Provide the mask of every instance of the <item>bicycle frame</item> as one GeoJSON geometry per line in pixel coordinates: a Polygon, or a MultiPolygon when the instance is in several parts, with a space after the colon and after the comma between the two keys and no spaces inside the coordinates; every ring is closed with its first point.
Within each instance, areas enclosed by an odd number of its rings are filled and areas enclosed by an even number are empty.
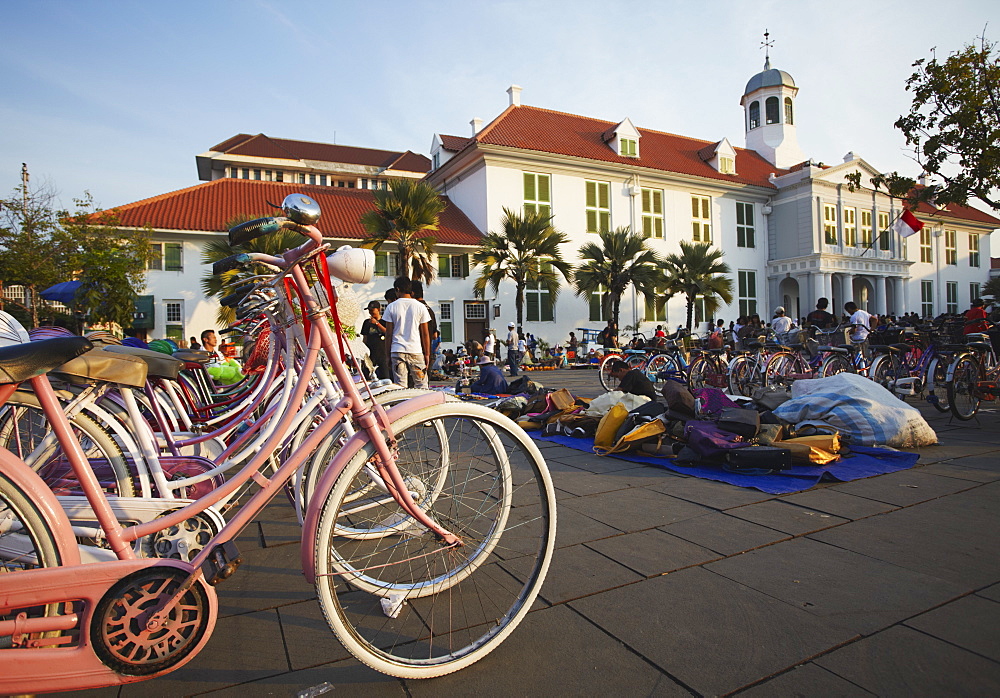
{"type": "MultiPolygon", "coordinates": [[[[337,342],[325,320],[325,312],[310,291],[301,264],[311,258],[326,272],[320,233],[314,226],[299,226],[311,241],[275,260],[291,265],[283,274],[292,277],[311,320],[302,372],[311,373],[323,351],[344,394],[304,441],[269,478],[260,471],[283,440],[299,410],[287,410],[259,452],[227,482],[200,499],[148,523],[124,527],[117,520],[109,502],[74,437],[54,391],[44,376],[31,379],[32,386],[61,444],[110,547],[118,560],[82,565],[70,524],[51,491],[30,468],[7,451],[0,450],[0,462],[39,506],[56,539],[57,547],[64,555],[64,566],[30,570],[0,577],[2,609],[14,609],[54,603],[67,613],[30,619],[30,627],[18,624],[18,619],[0,622],[0,633],[44,633],[80,628],[75,647],[41,647],[5,649],[0,656],[0,693],[78,689],[128,683],[151,678],[177,669],[195,657],[210,637],[217,615],[217,599],[212,585],[228,577],[240,563],[231,542],[282,489],[303,462],[344,417],[351,415],[360,428],[337,452],[311,500],[303,531],[303,571],[311,583],[315,575],[309,544],[315,533],[323,500],[348,462],[366,443],[375,446],[378,473],[389,486],[388,493],[405,512],[439,539],[442,552],[462,544],[461,539],[427,516],[411,498],[389,448],[394,440],[391,421],[444,401],[443,393],[431,393],[397,404],[386,411],[374,400],[368,408],[339,354],[337,342]],[[104,664],[95,651],[89,632],[97,603],[126,575],[153,568],[178,570],[183,579],[174,593],[161,601],[146,617],[145,631],[162,627],[168,615],[186,593],[197,586],[208,602],[203,636],[180,661],[143,676],[121,675],[104,664]],[[181,523],[223,500],[251,481],[260,487],[192,561],[135,558],[132,543],[143,537],[181,523]]],[[[310,381],[299,381],[289,404],[301,405],[310,381]]],[[[0,398],[6,400],[18,386],[0,386],[0,398]]]]}

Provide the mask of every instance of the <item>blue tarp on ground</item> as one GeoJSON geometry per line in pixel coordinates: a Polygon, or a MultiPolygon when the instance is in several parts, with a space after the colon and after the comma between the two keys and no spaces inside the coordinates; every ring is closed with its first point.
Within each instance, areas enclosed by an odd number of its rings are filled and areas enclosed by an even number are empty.
{"type": "MultiPolygon", "coordinates": [[[[790,470],[768,475],[750,475],[728,472],[717,466],[695,467],[682,467],[673,464],[673,460],[669,458],[628,454],[618,454],[608,456],[632,462],[659,466],[678,473],[750,488],[754,488],[769,494],[788,494],[809,489],[824,479],[838,481],[849,481],[907,469],[914,466],[919,458],[918,454],[884,449],[857,446],[851,448],[852,454],[825,466],[793,466],[790,470]]],[[[539,432],[529,432],[534,439],[550,441],[577,450],[593,453],[593,438],[577,438],[559,435],[544,436],[539,432]]]]}

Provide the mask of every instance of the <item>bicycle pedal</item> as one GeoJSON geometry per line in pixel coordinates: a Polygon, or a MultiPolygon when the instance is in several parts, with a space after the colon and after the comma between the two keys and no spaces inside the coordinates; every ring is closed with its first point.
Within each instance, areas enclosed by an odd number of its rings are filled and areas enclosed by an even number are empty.
{"type": "Polygon", "coordinates": [[[202,566],[202,571],[208,584],[214,586],[229,578],[243,561],[234,542],[229,541],[215,547],[202,566]]]}

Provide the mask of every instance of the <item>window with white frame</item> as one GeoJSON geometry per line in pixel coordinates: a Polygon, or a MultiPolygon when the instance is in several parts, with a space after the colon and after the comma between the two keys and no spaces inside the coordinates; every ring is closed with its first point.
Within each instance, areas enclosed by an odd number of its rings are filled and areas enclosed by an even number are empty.
{"type": "Polygon", "coordinates": [[[468,320],[486,320],[486,302],[465,302],[465,318],[468,320]]]}
{"type": "Polygon", "coordinates": [[[606,307],[606,303],[607,289],[600,285],[597,290],[592,291],[588,294],[589,302],[589,320],[592,322],[606,321],[610,316],[610,309],[606,307]]]}
{"type": "Polygon", "coordinates": [[[959,312],[958,297],[958,282],[946,282],[946,308],[945,312],[949,314],[956,314],[959,312]]]}
{"type": "Polygon", "coordinates": [[[530,322],[549,322],[554,321],[554,306],[549,289],[545,287],[539,282],[529,283],[525,290],[525,297],[526,319],[530,322]]]}
{"type": "Polygon", "coordinates": [[[843,226],[844,244],[847,246],[856,246],[857,242],[856,209],[849,207],[843,209],[843,226]]]}
{"type": "Polygon", "coordinates": [[[891,243],[890,240],[891,231],[888,230],[889,226],[889,212],[878,212],[877,216],[879,241],[879,248],[886,251],[890,250],[891,243]]]}
{"type": "Polygon", "coordinates": [[[755,240],[754,204],[745,202],[736,202],[736,217],[737,247],[755,248],[755,240]]]}
{"type": "Polygon", "coordinates": [[[932,232],[929,226],[925,226],[919,231],[920,239],[920,262],[930,263],[933,262],[932,237],[932,232]]]}
{"type": "Polygon", "coordinates": [[[869,210],[861,210],[860,237],[861,243],[865,248],[869,248],[873,245],[872,218],[872,212],[869,210]]]}
{"type": "Polygon", "coordinates": [[[933,281],[926,280],[921,282],[921,315],[925,318],[930,318],[934,317],[933,286],[933,281]]]}
{"type": "Polygon", "coordinates": [[[973,282],[975,283],[970,283],[970,303],[975,300],[981,298],[981,285],[977,282],[973,282]]]}
{"type": "Polygon", "coordinates": [[[438,254],[438,274],[439,278],[465,278],[469,276],[469,257],[467,254],[457,255],[438,254]]]}
{"type": "Polygon", "coordinates": [[[949,265],[957,265],[957,234],[955,230],[945,230],[944,232],[945,244],[945,263],[949,265]]]}
{"type": "Polygon", "coordinates": [[[739,316],[747,318],[757,313],[756,270],[738,270],[738,294],[739,316]]]}
{"type": "Polygon", "coordinates": [[[765,120],[767,124],[775,124],[779,123],[779,101],[777,97],[772,96],[767,98],[765,101],[765,120]]]}
{"type": "Polygon", "coordinates": [[[735,158],[726,156],[719,156],[719,172],[725,174],[729,174],[731,175],[736,174],[735,162],[735,158]]]}
{"type": "Polygon", "coordinates": [[[619,154],[625,157],[637,157],[637,140],[628,138],[619,138],[619,154]]]}
{"type": "Polygon", "coordinates": [[[760,126],[760,105],[759,101],[755,101],[750,104],[749,111],[749,129],[753,129],[760,126]]]}
{"type": "Polygon", "coordinates": [[[784,100],[785,123],[789,125],[794,125],[793,112],[793,103],[791,97],[786,97],[784,100]]]}
{"type": "Polygon", "coordinates": [[[375,254],[375,259],[374,276],[393,277],[398,276],[398,268],[399,256],[397,252],[377,251],[375,254]]]}
{"type": "Polygon", "coordinates": [[[441,301],[439,305],[437,316],[441,342],[453,342],[453,303],[449,301],[441,301]]]}
{"type": "Polygon", "coordinates": [[[524,172],[523,177],[524,201],[524,212],[535,212],[547,216],[551,216],[551,184],[550,175],[524,172]]]}
{"type": "Polygon", "coordinates": [[[183,247],[182,243],[150,243],[150,257],[147,263],[147,270],[183,271],[183,247]]]}
{"type": "Polygon", "coordinates": [[[598,232],[610,230],[610,182],[585,181],[585,207],[587,232],[598,232]]]}
{"type": "Polygon", "coordinates": [[[692,215],[692,221],[693,241],[698,242],[712,242],[711,221],[711,201],[710,197],[698,195],[691,195],[692,215]]]}
{"type": "Polygon", "coordinates": [[[165,300],[164,304],[165,332],[166,338],[179,342],[185,339],[185,335],[183,323],[184,318],[183,307],[183,300],[165,300]]]}
{"type": "Polygon", "coordinates": [[[835,205],[831,204],[824,204],[823,208],[824,214],[824,237],[825,243],[835,245],[838,241],[837,218],[837,209],[835,205]]]}
{"type": "Polygon", "coordinates": [[[969,267],[980,267],[980,236],[977,234],[969,234],[969,267]]]}
{"type": "Polygon", "coordinates": [[[664,238],[663,190],[649,189],[641,189],[643,235],[647,238],[664,238]]]}
{"type": "Polygon", "coordinates": [[[147,262],[147,270],[163,270],[163,243],[150,243],[149,247],[150,255],[147,262]]]}

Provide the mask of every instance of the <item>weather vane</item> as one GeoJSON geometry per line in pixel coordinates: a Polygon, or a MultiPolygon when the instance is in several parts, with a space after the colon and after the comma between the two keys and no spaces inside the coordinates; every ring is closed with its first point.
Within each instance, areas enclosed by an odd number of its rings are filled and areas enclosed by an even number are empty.
{"type": "Polygon", "coordinates": [[[769,33],[767,29],[765,29],[764,36],[764,41],[760,43],[760,47],[765,49],[765,69],[769,69],[769,48],[774,45],[774,41],[769,39],[769,33]]]}

